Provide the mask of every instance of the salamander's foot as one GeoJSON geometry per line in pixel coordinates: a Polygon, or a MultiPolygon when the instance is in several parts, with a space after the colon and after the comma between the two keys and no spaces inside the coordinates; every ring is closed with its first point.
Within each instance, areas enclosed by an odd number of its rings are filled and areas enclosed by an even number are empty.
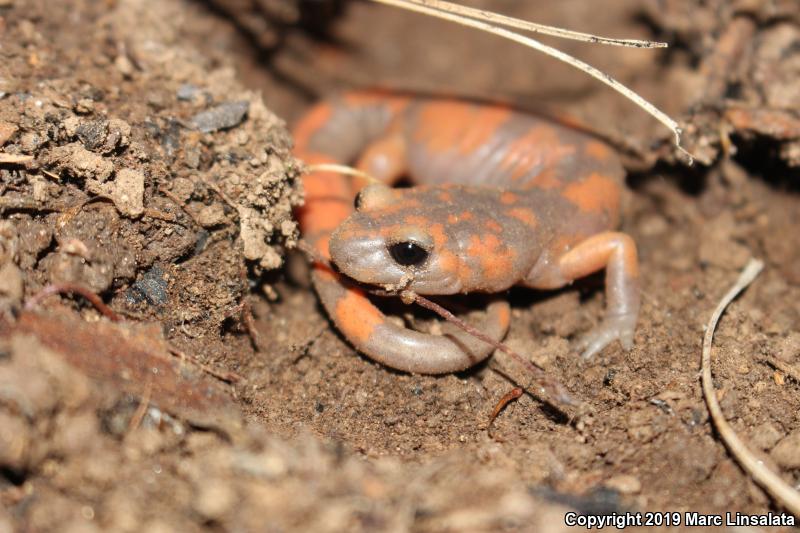
{"type": "Polygon", "coordinates": [[[618,338],[624,350],[630,350],[632,347],[638,313],[626,313],[626,314],[607,316],[602,323],[583,336],[576,344],[576,348],[582,351],[581,355],[584,359],[588,359],[605,348],[609,344],[618,338]]]}

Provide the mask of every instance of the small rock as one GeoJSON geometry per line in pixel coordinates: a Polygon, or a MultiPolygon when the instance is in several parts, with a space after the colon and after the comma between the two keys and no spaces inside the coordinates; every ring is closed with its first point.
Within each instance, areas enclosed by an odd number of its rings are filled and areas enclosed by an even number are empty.
{"type": "Polygon", "coordinates": [[[285,220],[281,222],[280,227],[281,234],[285,237],[295,236],[298,230],[296,222],[289,220],[285,220]]]}
{"type": "Polygon", "coordinates": [[[128,145],[131,128],[127,122],[119,119],[112,119],[107,121],[103,120],[89,121],[81,123],[75,129],[75,134],[87,149],[97,153],[108,154],[120,147],[124,147],[128,145]]]}
{"type": "Polygon", "coordinates": [[[21,302],[23,294],[23,277],[22,272],[17,265],[9,261],[0,268],[0,309],[18,305],[21,302]]]}
{"type": "Polygon", "coordinates": [[[168,297],[167,292],[168,283],[165,278],[163,270],[156,264],[149,270],[127,291],[126,296],[129,302],[134,304],[139,303],[146,302],[151,305],[162,305],[167,302],[168,297]]]}
{"type": "Polygon", "coordinates": [[[800,468],[800,429],[784,437],[771,451],[770,455],[775,462],[780,466],[784,468],[800,468]]]}
{"type": "Polygon", "coordinates": [[[76,113],[81,114],[88,114],[94,111],[95,103],[91,98],[82,98],[76,102],[73,108],[76,113]]]}
{"type": "Polygon", "coordinates": [[[755,447],[765,451],[771,449],[781,438],[781,432],[772,424],[768,422],[764,422],[752,430],[750,440],[751,444],[755,447]]]}
{"type": "Polygon", "coordinates": [[[177,99],[183,101],[190,101],[194,99],[196,95],[200,92],[200,88],[192,84],[184,83],[178,89],[176,93],[177,99]]]}
{"type": "Polygon", "coordinates": [[[60,170],[65,170],[77,178],[94,179],[103,182],[109,178],[113,171],[113,164],[108,160],[99,155],[86,150],[80,143],[71,143],[66,145],[54,148],[50,154],[50,162],[58,166],[60,170]]]}
{"type": "Polygon", "coordinates": [[[131,60],[125,55],[118,55],[114,61],[114,65],[119,72],[126,78],[131,78],[135,70],[135,66],[131,60]]]}
{"type": "Polygon", "coordinates": [[[198,493],[192,501],[193,509],[207,520],[216,520],[228,513],[237,501],[237,499],[234,489],[228,484],[221,481],[211,481],[205,482],[198,487],[198,493]]]}
{"type": "Polygon", "coordinates": [[[13,417],[9,414],[5,412],[0,412],[0,467],[17,471],[23,471],[27,466],[28,451],[30,447],[30,431],[28,426],[21,417],[13,417]]]}
{"type": "Polygon", "coordinates": [[[747,247],[737,242],[734,236],[736,228],[736,222],[731,212],[726,212],[707,223],[701,236],[701,244],[699,252],[699,258],[701,262],[723,268],[741,269],[750,257],[751,253],[747,247]]]}
{"type": "MultiPolygon", "coordinates": [[[[10,514],[4,507],[0,507],[0,533],[14,533],[14,528],[12,524],[12,518],[10,514]]],[[[0,0],[0,6],[2,6],[4,0],[0,0]]]]}
{"type": "Polygon", "coordinates": [[[639,479],[631,475],[618,475],[607,480],[603,485],[614,490],[621,494],[638,494],[641,490],[641,483],[639,479]]]}
{"type": "Polygon", "coordinates": [[[74,138],[77,134],[77,129],[81,126],[82,122],[78,117],[74,116],[70,116],[61,121],[61,127],[68,138],[74,138]]]}
{"type": "MultiPolygon", "coordinates": [[[[18,129],[16,125],[6,122],[0,122],[0,146],[4,145],[16,132],[18,129]]],[[[0,0],[0,6],[1,4],[2,0],[0,0]]]]}
{"type": "Polygon", "coordinates": [[[46,139],[37,133],[33,132],[26,132],[21,134],[19,140],[19,145],[23,152],[28,153],[34,153],[45,143],[46,139]]]}
{"type": "Polygon", "coordinates": [[[104,120],[98,120],[94,121],[89,121],[81,123],[75,132],[86,149],[93,151],[97,151],[104,141],[107,133],[108,123],[104,120]]]}
{"type": "Polygon", "coordinates": [[[42,204],[46,203],[49,196],[50,186],[50,182],[40,176],[29,178],[32,186],[32,197],[35,202],[42,204]]]}
{"type": "Polygon", "coordinates": [[[115,205],[120,212],[125,215],[134,218],[142,215],[144,211],[143,201],[145,176],[140,172],[130,169],[123,169],[118,172],[113,185],[112,197],[115,205]]]}
{"type": "Polygon", "coordinates": [[[204,133],[208,133],[223,129],[231,128],[241,123],[244,119],[249,109],[249,102],[245,101],[239,101],[224,103],[197,114],[191,119],[191,123],[194,128],[204,133]]]}
{"type": "Polygon", "coordinates": [[[795,361],[800,354],[800,333],[796,332],[791,332],[784,338],[779,341],[777,345],[776,355],[780,360],[791,363],[795,361]]]}
{"type": "Polygon", "coordinates": [[[114,268],[106,261],[101,260],[89,262],[78,256],[56,251],[45,256],[40,262],[40,267],[46,273],[50,283],[77,283],[85,286],[96,293],[100,293],[108,289],[114,279],[114,268]]]}
{"type": "Polygon", "coordinates": [[[208,228],[222,224],[225,220],[225,213],[222,205],[217,203],[208,206],[204,206],[197,214],[197,221],[203,228],[208,228]]]}

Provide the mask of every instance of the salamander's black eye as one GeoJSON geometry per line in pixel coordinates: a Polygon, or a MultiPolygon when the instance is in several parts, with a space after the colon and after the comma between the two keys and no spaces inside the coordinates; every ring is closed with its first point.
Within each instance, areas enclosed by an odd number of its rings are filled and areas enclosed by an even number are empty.
{"type": "Polygon", "coordinates": [[[390,253],[395,261],[402,266],[419,266],[428,258],[429,252],[419,245],[410,241],[406,241],[393,244],[389,246],[390,253]]]}

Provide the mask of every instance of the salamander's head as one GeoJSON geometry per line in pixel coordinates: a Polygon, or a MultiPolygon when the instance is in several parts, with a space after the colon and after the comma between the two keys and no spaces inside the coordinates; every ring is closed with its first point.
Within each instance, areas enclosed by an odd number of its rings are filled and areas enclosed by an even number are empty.
{"type": "Polygon", "coordinates": [[[455,235],[450,233],[446,223],[447,211],[452,205],[445,207],[440,200],[430,197],[436,192],[429,188],[393,189],[383,185],[370,185],[361,191],[356,200],[356,211],[332,234],[329,246],[332,261],[341,272],[359,282],[379,286],[387,290],[409,289],[422,294],[454,294],[463,290],[461,260],[457,253],[458,248],[455,235]]]}

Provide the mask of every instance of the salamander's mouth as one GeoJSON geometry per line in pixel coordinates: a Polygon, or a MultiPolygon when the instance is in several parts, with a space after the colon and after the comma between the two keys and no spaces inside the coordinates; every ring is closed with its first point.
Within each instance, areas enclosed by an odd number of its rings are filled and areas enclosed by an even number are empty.
{"type": "Polygon", "coordinates": [[[345,275],[360,283],[391,289],[399,284],[407,283],[407,272],[395,264],[390,255],[383,238],[370,229],[364,221],[353,220],[360,215],[356,213],[344,222],[340,226],[331,236],[329,247],[332,263],[345,275]]]}

